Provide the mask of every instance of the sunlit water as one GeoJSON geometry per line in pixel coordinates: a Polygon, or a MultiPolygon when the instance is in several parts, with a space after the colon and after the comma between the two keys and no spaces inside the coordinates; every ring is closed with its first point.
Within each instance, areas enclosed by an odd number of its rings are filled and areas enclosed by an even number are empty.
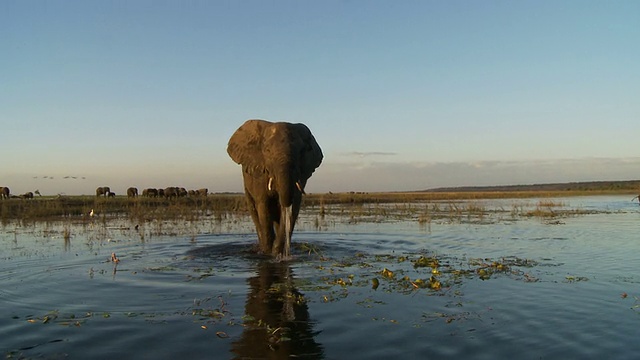
{"type": "Polygon", "coordinates": [[[564,359],[607,358],[628,359],[640,357],[640,262],[637,230],[640,223],[640,207],[626,196],[553,199],[570,209],[579,209],[589,214],[549,219],[511,216],[508,211],[515,206],[531,206],[536,200],[476,201],[483,206],[507,210],[479,221],[451,218],[427,222],[376,215],[372,221],[355,220],[347,215],[308,216],[300,219],[294,237],[293,260],[277,263],[250,252],[256,238],[248,218],[231,218],[181,227],[181,223],[136,225],[125,222],[79,225],[70,224],[4,225],[0,238],[0,353],[6,358],[68,359],[107,358],[245,358],[372,359],[385,358],[564,359]],[[437,260],[438,266],[415,267],[419,258],[437,260]],[[71,232],[65,241],[64,230],[71,232]]]}

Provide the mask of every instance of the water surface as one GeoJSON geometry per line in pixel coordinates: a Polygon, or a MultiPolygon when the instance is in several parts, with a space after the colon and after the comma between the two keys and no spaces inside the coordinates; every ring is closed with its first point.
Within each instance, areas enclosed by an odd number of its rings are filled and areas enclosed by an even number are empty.
{"type": "MultiPolygon", "coordinates": [[[[608,358],[628,359],[640,354],[639,334],[640,322],[640,284],[637,231],[640,220],[640,208],[626,196],[554,199],[554,210],[580,210],[553,218],[516,215],[539,205],[536,199],[476,201],[472,204],[487,213],[419,221],[417,215],[400,216],[392,211],[374,212],[330,209],[324,218],[311,211],[300,219],[294,237],[294,259],[279,263],[252,253],[255,237],[248,217],[203,221],[199,223],[131,224],[124,220],[102,224],[42,223],[31,226],[7,224],[0,231],[0,352],[7,358],[68,359],[105,358],[244,358],[373,359],[394,356],[405,358],[464,358],[487,359],[515,357],[527,359],[608,358]]],[[[405,211],[405,205],[390,205],[390,209],[405,211]]]]}

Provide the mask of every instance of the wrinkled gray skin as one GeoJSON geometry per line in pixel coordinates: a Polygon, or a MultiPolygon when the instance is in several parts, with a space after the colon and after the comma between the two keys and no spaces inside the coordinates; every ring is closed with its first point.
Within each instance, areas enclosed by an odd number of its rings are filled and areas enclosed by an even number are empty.
{"type": "Polygon", "coordinates": [[[229,141],[227,151],[233,161],[242,165],[245,193],[249,210],[257,230],[259,247],[261,252],[285,259],[290,256],[290,241],[299,211],[302,197],[307,181],[322,161],[323,157],[321,149],[310,131],[305,125],[281,122],[273,123],[262,120],[248,120],[234,133],[229,141]]]}
{"type": "Polygon", "coordinates": [[[137,197],[138,195],[138,189],[135,187],[129,187],[127,190],[127,197],[137,197]]]}
{"type": "Polygon", "coordinates": [[[110,187],[106,187],[98,187],[96,190],[96,196],[102,196],[106,197],[109,195],[110,191],[110,187]]]}
{"type": "Polygon", "coordinates": [[[10,197],[10,191],[9,187],[0,187],[0,199],[9,199],[10,197]]]}

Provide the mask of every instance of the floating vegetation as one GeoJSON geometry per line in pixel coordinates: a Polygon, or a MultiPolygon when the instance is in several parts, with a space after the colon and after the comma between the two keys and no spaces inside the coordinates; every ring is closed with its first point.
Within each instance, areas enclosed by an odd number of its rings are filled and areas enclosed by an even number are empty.
{"type": "Polygon", "coordinates": [[[580,276],[566,276],[564,282],[571,283],[582,282],[590,280],[586,277],[580,276]]]}
{"type": "MultiPolygon", "coordinates": [[[[83,325],[90,319],[94,317],[94,314],[91,312],[87,312],[81,315],[69,314],[62,314],[57,310],[52,310],[41,316],[29,315],[25,318],[28,323],[37,324],[56,324],[62,326],[72,326],[79,327],[83,325]]],[[[19,319],[19,317],[14,317],[14,319],[19,319]]]]}
{"type": "Polygon", "coordinates": [[[495,259],[481,258],[457,259],[430,253],[406,254],[368,254],[358,253],[343,259],[324,259],[323,262],[330,262],[330,265],[319,265],[315,269],[328,275],[318,277],[321,283],[310,281],[299,284],[302,290],[319,293],[323,302],[331,302],[347,298],[350,292],[365,293],[367,289],[388,294],[412,294],[423,291],[427,295],[436,295],[454,292],[467,281],[478,280],[487,281],[497,277],[505,277],[524,282],[536,282],[540,279],[530,271],[540,263],[535,260],[512,256],[495,259]]]}

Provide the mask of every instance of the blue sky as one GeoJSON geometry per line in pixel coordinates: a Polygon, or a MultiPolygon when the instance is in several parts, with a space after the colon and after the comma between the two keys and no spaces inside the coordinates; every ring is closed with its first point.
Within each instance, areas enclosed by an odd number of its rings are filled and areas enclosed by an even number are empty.
{"type": "Polygon", "coordinates": [[[640,179],[640,100],[640,1],[299,1],[0,1],[0,152],[2,156],[0,183],[18,193],[39,189],[42,193],[90,194],[97,186],[108,185],[121,194],[128,186],[208,188],[212,191],[242,191],[240,168],[226,154],[226,143],[237,127],[250,118],[307,123],[324,151],[325,159],[307,186],[310,192],[414,190],[448,186],[640,179]]]}

